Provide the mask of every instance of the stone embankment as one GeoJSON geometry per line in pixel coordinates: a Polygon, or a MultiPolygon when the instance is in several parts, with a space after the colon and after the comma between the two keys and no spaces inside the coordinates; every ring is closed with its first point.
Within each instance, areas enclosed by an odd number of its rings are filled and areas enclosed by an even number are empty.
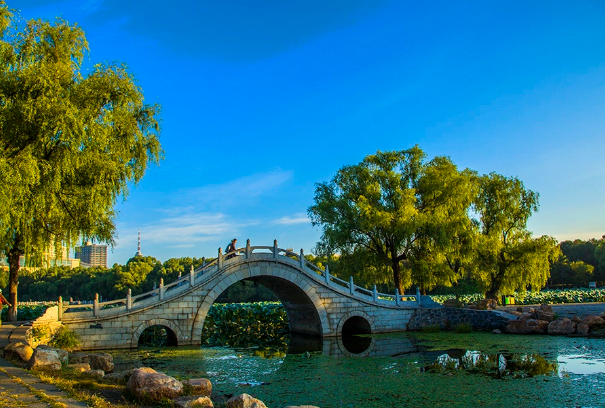
{"type": "Polygon", "coordinates": [[[451,302],[446,301],[443,308],[435,308],[417,309],[407,325],[407,330],[421,330],[430,327],[437,327],[445,330],[454,329],[459,326],[464,324],[468,325],[475,330],[504,330],[509,320],[515,316],[508,313],[495,310],[496,305],[495,301],[482,301],[471,304],[463,308],[461,304],[456,303],[455,299],[450,299],[451,302]]]}
{"type": "Polygon", "coordinates": [[[538,307],[518,307],[516,311],[509,312],[517,317],[509,320],[504,330],[506,333],[521,334],[540,334],[563,335],[575,335],[579,336],[602,335],[605,328],[605,311],[598,316],[594,315],[588,315],[581,318],[575,316],[571,318],[565,317],[557,317],[550,305],[542,305],[538,307]]]}
{"type": "MultiPolygon", "coordinates": [[[[86,376],[117,383],[126,383],[126,388],[131,395],[145,402],[151,403],[171,399],[175,407],[188,408],[213,408],[215,403],[224,405],[228,408],[267,408],[263,402],[247,394],[236,395],[229,398],[212,392],[212,384],[208,379],[198,378],[181,381],[148,367],[144,367],[120,372],[113,372],[114,367],[112,355],[107,354],[69,353],[63,350],[42,345],[34,349],[25,343],[9,343],[4,350],[4,355],[8,359],[26,364],[28,369],[33,370],[58,371],[65,367],[86,376]]],[[[309,405],[303,406],[289,406],[285,408],[319,408],[309,405]]]]}

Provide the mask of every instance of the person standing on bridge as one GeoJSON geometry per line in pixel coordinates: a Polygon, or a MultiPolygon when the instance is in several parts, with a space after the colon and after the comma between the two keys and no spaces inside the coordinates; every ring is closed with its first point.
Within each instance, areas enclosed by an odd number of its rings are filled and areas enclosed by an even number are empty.
{"type": "MultiPolygon", "coordinates": [[[[235,251],[237,248],[236,246],[237,240],[235,237],[228,245],[225,252],[228,254],[231,252],[235,251]]],[[[237,255],[234,253],[227,256],[226,259],[229,259],[234,257],[237,255]]]]}

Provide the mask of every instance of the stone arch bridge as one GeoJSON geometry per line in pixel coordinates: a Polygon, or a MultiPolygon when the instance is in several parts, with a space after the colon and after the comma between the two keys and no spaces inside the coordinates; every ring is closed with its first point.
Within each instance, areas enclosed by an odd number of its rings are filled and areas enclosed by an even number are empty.
{"type": "Polygon", "coordinates": [[[351,279],[348,283],[331,275],[328,270],[322,270],[306,260],[302,250],[298,253],[279,248],[276,240],[273,246],[250,246],[249,239],[246,246],[228,254],[223,254],[220,248],[216,259],[167,285],[161,282],[158,289],[136,296],[128,296],[124,299],[102,302],[95,299],[94,303],[85,305],[68,305],[60,300],[58,307],[58,316],[62,323],[80,335],[83,349],[126,348],[137,347],[140,334],[147,328],[156,325],[165,326],[176,345],[199,345],[205,319],[212,305],[221,293],[236,282],[249,281],[265,286],[277,296],[286,309],[292,333],[322,337],[337,336],[347,332],[366,333],[379,333],[403,331],[414,312],[420,307],[431,307],[429,298],[416,295],[383,294],[357,286],[351,279]]]}

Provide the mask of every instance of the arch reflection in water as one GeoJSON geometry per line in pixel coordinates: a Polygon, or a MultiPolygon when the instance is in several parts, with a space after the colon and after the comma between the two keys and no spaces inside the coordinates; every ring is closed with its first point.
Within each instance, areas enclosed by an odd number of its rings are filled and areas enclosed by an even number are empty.
{"type": "Polygon", "coordinates": [[[395,356],[417,352],[418,349],[407,336],[403,335],[399,336],[385,337],[359,336],[347,336],[326,338],[322,339],[314,337],[295,335],[291,335],[288,354],[295,354],[319,352],[325,355],[339,358],[348,357],[378,357],[395,356]]]}

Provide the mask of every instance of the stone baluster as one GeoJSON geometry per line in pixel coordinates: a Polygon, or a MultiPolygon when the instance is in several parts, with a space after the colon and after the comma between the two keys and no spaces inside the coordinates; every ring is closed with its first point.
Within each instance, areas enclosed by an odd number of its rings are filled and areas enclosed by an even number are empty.
{"type": "Polygon", "coordinates": [[[400,303],[400,296],[399,291],[400,290],[396,289],[395,296],[395,302],[398,307],[400,303]]]}
{"type": "Polygon", "coordinates": [[[126,307],[127,311],[130,311],[132,308],[132,292],[130,288],[127,291],[126,303],[126,307]]]}
{"type": "Polygon", "coordinates": [[[419,288],[417,286],[416,291],[416,299],[419,307],[421,304],[421,297],[419,288]]]}
{"type": "Polygon", "coordinates": [[[247,239],[246,247],[245,258],[246,259],[250,259],[251,254],[251,250],[250,239],[247,239]]]}
{"type": "Polygon", "coordinates": [[[373,288],[373,298],[375,302],[378,302],[378,294],[376,285],[374,285],[373,288]]]}
{"type": "Polygon", "coordinates": [[[275,259],[277,259],[278,255],[278,244],[276,238],[274,241],[273,250],[273,254],[275,259]]]}
{"type": "Polygon", "coordinates": [[[93,316],[95,317],[99,316],[99,296],[97,292],[95,295],[95,297],[93,303],[93,316]]]}
{"type": "Polygon", "coordinates": [[[350,276],[350,280],[349,284],[350,294],[353,295],[355,291],[354,281],[352,276],[350,276]]]}
{"type": "Polygon", "coordinates": [[[63,310],[63,300],[61,296],[59,296],[58,303],[58,320],[60,321],[62,320],[63,310]]]}
{"type": "MultiPolygon", "coordinates": [[[[195,278],[195,273],[193,265],[192,264],[189,273],[189,283],[191,287],[194,286],[195,278]]],[[[204,262],[204,257],[203,259],[203,264],[204,262]]]]}
{"type": "Polygon", "coordinates": [[[160,301],[164,299],[164,282],[163,278],[160,279],[159,290],[159,299],[160,301]]]}
{"type": "Polygon", "coordinates": [[[326,263],[325,270],[325,280],[326,284],[330,285],[330,274],[328,265],[326,263]]]}
{"type": "Polygon", "coordinates": [[[217,260],[218,262],[218,266],[219,270],[222,269],[223,265],[223,258],[222,249],[220,246],[218,249],[218,256],[217,260]]]}
{"type": "Polygon", "coordinates": [[[305,261],[303,249],[301,247],[299,258],[300,264],[300,268],[304,270],[305,265],[305,261]]]}

